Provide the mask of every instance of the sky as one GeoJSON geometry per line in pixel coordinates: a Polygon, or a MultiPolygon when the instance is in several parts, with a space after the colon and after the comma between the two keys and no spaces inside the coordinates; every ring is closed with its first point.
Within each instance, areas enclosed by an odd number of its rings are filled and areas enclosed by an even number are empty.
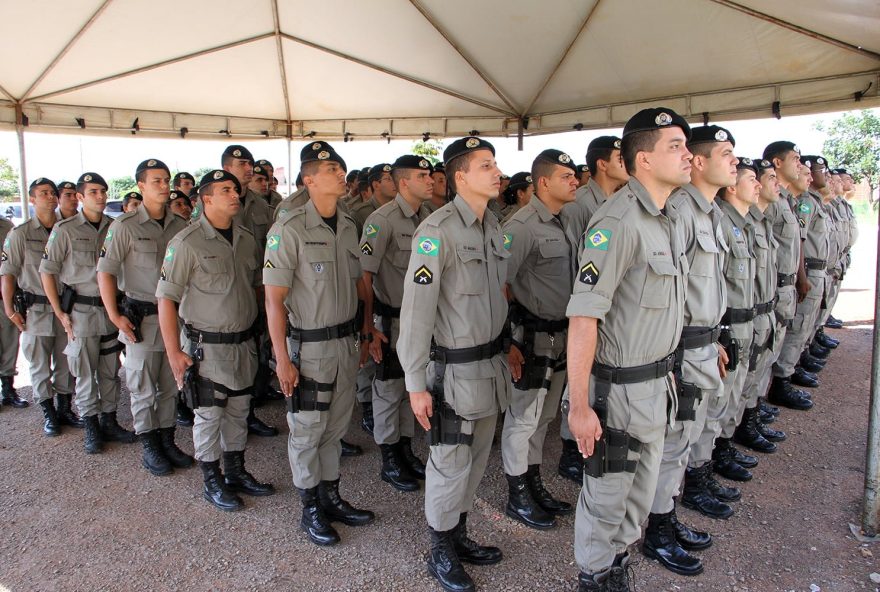
{"type": "MultiPolygon", "coordinates": [[[[235,140],[162,139],[129,137],[109,137],[31,132],[25,132],[27,177],[29,181],[41,175],[57,181],[68,180],[75,181],[83,171],[98,172],[107,179],[123,176],[133,176],[136,165],[149,157],[161,159],[172,169],[193,172],[202,167],[220,167],[220,156],[224,148],[235,140]]],[[[814,129],[816,122],[831,122],[839,113],[797,116],[719,123],[735,135],[737,156],[759,157],[768,142],[785,139],[795,142],[805,154],[820,153],[826,135],[814,129]]],[[[517,138],[487,138],[496,147],[496,159],[503,172],[509,175],[529,169],[534,156],[546,148],[555,148],[570,153],[577,164],[584,163],[587,144],[599,135],[620,134],[621,128],[608,130],[587,130],[524,138],[524,151],[517,151],[517,138]]],[[[351,168],[360,168],[383,162],[393,162],[398,156],[411,151],[413,140],[374,141],[334,142],[334,146],[351,168]]],[[[287,144],[283,139],[244,142],[256,159],[267,158],[278,168],[285,166],[288,160],[287,144]]],[[[6,158],[17,170],[19,162],[17,140],[14,132],[0,132],[0,158],[6,158]]],[[[293,171],[298,171],[298,154],[305,142],[292,142],[293,171]]],[[[452,138],[443,140],[444,147],[451,142],[452,138]]]]}

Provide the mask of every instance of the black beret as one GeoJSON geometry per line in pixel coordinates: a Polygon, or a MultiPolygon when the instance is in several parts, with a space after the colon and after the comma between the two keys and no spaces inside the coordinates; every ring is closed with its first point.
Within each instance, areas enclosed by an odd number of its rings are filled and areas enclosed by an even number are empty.
{"type": "Polygon", "coordinates": [[[226,171],[217,169],[219,170],[213,170],[205,174],[199,183],[200,193],[211,184],[219,182],[229,181],[233,181],[237,191],[241,196],[242,189],[237,177],[226,171]]]}
{"type": "Polygon", "coordinates": [[[587,149],[587,154],[595,150],[620,150],[621,146],[621,139],[616,136],[599,136],[591,141],[587,149]]]}
{"type": "Polygon", "coordinates": [[[588,173],[590,172],[589,167],[587,164],[580,164],[582,165],[577,165],[577,173],[580,174],[588,173]]]}
{"type": "Polygon", "coordinates": [[[260,175],[268,179],[269,176],[268,173],[262,165],[256,164],[253,169],[253,174],[256,175],[260,175]]]}
{"type": "Polygon", "coordinates": [[[139,192],[132,191],[127,193],[123,197],[123,202],[126,203],[133,199],[140,201],[144,200],[139,192]]]}
{"type": "Polygon", "coordinates": [[[295,185],[301,185],[305,184],[303,182],[301,171],[297,176],[295,180],[295,185]]]}
{"type": "Polygon", "coordinates": [[[189,180],[195,183],[195,179],[190,173],[186,172],[180,172],[175,174],[172,180],[172,185],[175,184],[181,180],[189,180]]]}
{"type": "Polygon", "coordinates": [[[67,181],[62,181],[57,185],[57,189],[59,193],[66,189],[70,189],[76,191],[76,186],[73,182],[67,181]]]}
{"type": "Polygon", "coordinates": [[[735,140],[732,134],[725,128],[715,125],[708,125],[693,128],[691,132],[691,136],[688,142],[688,146],[705,143],[729,142],[735,147],[735,140]]]}
{"type": "Polygon", "coordinates": [[[521,188],[525,188],[532,184],[532,178],[529,172],[518,172],[511,177],[510,183],[508,186],[508,190],[513,191],[521,188]]]}
{"type": "Polygon", "coordinates": [[[684,118],[671,109],[664,107],[654,107],[656,108],[643,109],[631,117],[625,125],[622,136],[625,137],[633,133],[639,132],[659,130],[670,126],[678,126],[683,130],[688,140],[691,135],[691,128],[684,118]]]}
{"type": "MultiPolygon", "coordinates": [[[[566,153],[556,149],[546,149],[537,155],[534,162],[542,161],[566,167],[577,173],[578,171],[576,166],[573,162],[571,156],[566,153]]],[[[518,175],[523,173],[517,173],[511,181],[510,186],[513,186],[518,175]]],[[[531,179],[527,182],[531,184],[531,179]]]]}
{"type": "Polygon", "coordinates": [[[58,190],[56,184],[52,180],[43,177],[39,177],[32,182],[29,187],[29,190],[32,190],[36,187],[42,185],[50,185],[57,195],[58,190]]]}
{"type": "Polygon", "coordinates": [[[253,163],[254,159],[252,153],[245,147],[241,145],[231,145],[226,147],[222,156],[223,158],[228,157],[239,159],[247,160],[253,163]]]}
{"type": "Polygon", "coordinates": [[[384,173],[390,173],[392,169],[391,165],[387,163],[380,163],[370,168],[367,177],[368,181],[379,181],[384,173]]]}
{"type": "Polygon", "coordinates": [[[812,167],[827,167],[828,163],[826,159],[819,155],[808,155],[806,156],[801,156],[801,161],[804,165],[812,167]]]}
{"type": "Polygon", "coordinates": [[[448,166],[450,162],[456,158],[477,150],[489,150],[495,156],[495,147],[490,143],[480,138],[472,136],[468,136],[459,139],[450,144],[444,151],[443,156],[444,165],[448,166]]]}
{"type": "Polygon", "coordinates": [[[148,159],[143,161],[137,166],[136,171],[136,177],[143,172],[150,170],[163,170],[170,174],[170,170],[165,163],[157,159],[148,159]]]}
{"type": "Polygon", "coordinates": [[[109,188],[108,184],[102,176],[97,173],[92,172],[88,172],[81,175],[77,181],[77,185],[85,183],[93,183],[101,185],[105,190],[109,188]]]}
{"type": "Polygon", "coordinates": [[[182,191],[176,190],[172,190],[169,195],[169,203],[177,199],[184,199],[189,203],[189,197],[182,191]]]}
{"type": "Polygon", "coordinates": [[[769,160],[779,156],[790,151],[794,151],[800,153],[800,150],[798,146],[792,142],[788,141],[775,141],[766,146],[763,153],[763,158],[769,160]]]}
{"type": "Polygon", "coordinates": [[[320,161],[329,161],[336,162],[344,167],[344,161],[333,148],[329,143],[321,141],[318,141],[307,144],[301,151],[300,158],[301,163],[320,161]]]}
{"type": "Polygon", "coordinates": [[[759,172],[768,169],[775,169],[775,166],[771,160],[760,157],[753,160],[757,169],[759,169],[759,172]]]}
{"type": "Polygon", "coordinates": [[[840,175],[850,175],[850,174],[845,168],[841,167],[834,169],[835,170],[831,173],[833,174],[840,175]]]}
{"type": "Polygon", "coordinates": [[[352,182],[357,180],[360,172],[357,170],[352,170],[347,174],[346,178],[346,182],[352,182]]]}
{"type": "Polygon", "coordinates": [[[445,176],[445,167],[443,163],[442,162],[434,165],[433,166],[433,171],[434,173],[439,172],[444,174],[445,176]]]}
{"type": "Polygon", "coordinates": [[[271,162],[265,159],[259,159],[261,160],[257,160],[255,164],[263,167],[267,167],[273,169],[274,171],[274,167],[271,162]]]}
{"type": "Polygon", "coordinates": [[[400,156],[391,166],[392,170],[404,169],[427,170],[430,174],[433,170],[431,163],[425,158],[421,156],[408,154],[400,156]]]}
{"type": "Polygon", "coordinates": [[[756,165],[754,161],[750,158],[746,157],[738,157],[739,163],[735,166],[739,170],[751,170],[757,174],[758,174],[758,170],[756,165]]]}

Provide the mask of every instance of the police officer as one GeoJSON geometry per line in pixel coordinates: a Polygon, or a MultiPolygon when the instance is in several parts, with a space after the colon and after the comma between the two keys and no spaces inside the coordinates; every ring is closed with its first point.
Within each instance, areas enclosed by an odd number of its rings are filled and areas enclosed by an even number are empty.
{"type": "Polygon", "coordinates": [[[673,353],[681,336],[687,265],[681,233],[675,222],[675,209],[667,200],[675,189],[690,180],[691,155],[686,146],[691,130],[686,121],[669,108],[661,107],[639,111],[624,126],[621,151],[630,180],[592,218],[580,252],[578,276],[567,311],[570,320],[568,350],[570,393],[569,425],[585,460],[583,488],[578,500],[575,527],[575,558],[580,567],[579,592],[607,589],[629,590],[626,573],[629,560],[628,547],[640,537],[641,523],[647,518],[656,487],[668,409],[674,414],[673,353]]]}
{"type": "Polygon", "coordinates": [[[497,563],[503,557],[499,548],[477,545],[467,534],[467,515],[473,508],[475,492],[484,474],[499,411],[507,408],[510,395],[510,376],[503,348],[508,307],[503,291],[508,255],[498,219],[487,210],[500,192],[500,175],[493,145],[477,137],[465,137],[451,143],[443,153],[448,185],[456,197],[425,220],[417,230],[412,243],[412,253],[405,278],[398,351],[415,417],[421,426],[431,432],[429,460],[426,468],[425,509],[431,540],[428,570],[446,590],[474,590],[474,583],[460,562],[484,565],[497,563]]]}
{"type": "Polygon", "coordinates": [[[836,169],[825,168],[825,174],[827,182],[826,190],[821,192],[824,208],[829,215],[830,229],[829,239],[830,243],[828,268],[829,282],[825,305],[819,317],[816,330],[810,352],[820,358],[827,358],[829,353],[839,345],[839,341],[830,339],[824,334],[823,329],[836,301],[840,286],[847,266],[846,259],[850,237],[848,212],[838,199],[841,188],[840,175],[835,173],[836,169]]]}
{"type": "MultiPolygon", "coordinates": [[[[269,176],[267,170],[264,166],[257,164],[253,165],[253,176],[249,185],[248,188],[256,194],[261,197],[274,208],[275,206],[271,204],[268,186],[269,176]]],[[[280,203],[280,198],[277,203],[280,203]]]]}
{"type": "Polygon", "coordinates": [[[115,441],[134,443],[135,435],[118,424],[116,416],[119,391],[119,353],[123,348],[117,338],[117,332],[108,317],[99,293],[96,272],[98,255],[112,220],[103,213],[107,198],[107,183],[99,174],[92,172],[81,175],[77,182],[76,193],[83,209],[73,217],[58,222],[49,238],[40,268],[43,286],[57,317],[67,334],[68,342],[65,351],[71,373],[75,378],[76,406],[85,425],[84,448],[89,455],[101,452],[104,442],[115,441]]]}
{"type": "Polygon", "coordinates": [[[77,197],[76,184],[69,181],[64,181],[58,184],[58,212],[61,219],[67,219],[75,216],[78,210],[79,203],[77,197]]]}
{"type": "MultiPolygon", "coordinates": [[[[282,200],[282,196],[272,187],[270,187],[271,183],[274,178],[274,167],[270,161],[263,159],[261,159],[255,162],[255,175],[256,173],[256,167],[260,167],[260,169],[266,173],[267,182],[266,193],[264,196],[268,204],[274,209],[282,200]]],[[[277,187],[277,179],[275,182],[277,187]]]]}
{"type": "Polygon", "coordinates": [[[694,128],[687,148],[693,154],[691,181],[669,199],[680,215],[678,222],[684,236],[684,247],[690,269],[684,311],[682,338],[676,351],[677,415],[673,424],[667,427],[656,489],[642,547],[645,554],[673,572],[685,575],[696,575],[704,571],[701,559],[687,552],[709,548],[713,541],[708,533],[691,529],[677,520],[675,498],[689,462],[695,467],[701,467],[710,460],[714,426],[706,427],[709,422],[717,423],[717,416],[707,421],[707,415],[723,407],[723,390],[717,343],[720,333],[719,323],[726,307],[726,289],[722,267],[725,244],[720,235],[721,213],[714,201],[719,190],[736,182],[736,158],[733,152],[735,141],[728,129],[713,125],[694,128]],[[705,444],[701,451],[698,443],[702,437],[705,444]]]}
{"type": "Polygon", "coordinates": [[[172,212],[185,220],[189,220],[192,213],[189,196],[180,190],[172,190],[169,195],[169,207],[172,212]]]}
{"type": "Polygon", "coordinates": [[[310,197],[308,202],[273,225],[267,245],[263,267],[268,325],[277,364],[276,370],[281,388],[288,401],[287,419],[290,430],[288,453],[293,479],[303,505],[301,527],[316,545],[333,545],[341,539],[330,523],[337,520],[352,527],[373,522],[374,513],[354,508],[339,494],[339,473],[340,441],[346,430],[353,408],[354,381],[357,368],[358,331],[362,328],[357,318],[358,302],[364,291],[359,260],[358,238],[353,219],[337,209],[337,198],[344,192],[345,176],[341,158],[327,142],[312,142],[301,151],[302,175],[310,197]]]}
{"type": "Polygon", "coordinates": [[[404,376],[395,346],[399,335],[400,309],[413,238],[417,227],[429,214],[423,206],[431,199],[433,187],[430,164],[423,156],[403,155],[392,164],[392,179],[399,192],[394,200],[382,206],[367,218],[361,240],[361,263],[366,291],[365,307],[366,337],[368,341],[361,350],[362,363],[369,352],[376,365],[372,388],[373,434],[382,456],[381,478],[397,489],[403,491],[416,491],[419,487],[417,479],[425,479],[425,465],[412,453],[411,440],[414,434],[414,419],[404,383],[404,376]]]}
{"type": "Polygon", "coordinates": [[[139,192],[132,191],[125,194],[122,201],[122,209],[124,213],[132,212],[142,205],[143,198],[139,192]]]}
{"type": "Polygon", "coordinates": [[[347,191],[345,195],[342,199],[343,202],[349,210],[356,202],[359,198],[358,184],[359,170],[351,170],[346,176],[346,187],[347,191]]]}
{"type": "Polygon", "coordinates": [[[502,220],[505,221],[524,205],[528,203],[534,194],[534,189],[531,177],[529,172],[523,171],[513,175],[504,196],[506,205],[502,212],[502,220]]]}
{"type": "Polygon", "coordinates": [[[29,202],[34,206],[35,216],[12,230],[6,237],[0,259],[0,270],[4,308],[8,318],[21,332],[21,347],[30,365],[31,379],[34,399],[42,409],[44,417],[44,433],[49,437],[59,435],[61,424],[81,428],[83,422],[72,413],[70,406],[74,385],[64,353],[67,342],[67,336],[60,322],[55,317],[40,280],[39,267],[52,227],[59,219],[55,211],[58,204],[56,186],[51,180],[41,177],[32,182],[29,188],[29,202]]]}
{"type": "Polygon", "coordinates": [[[195,186],[195,179],[189,172],[177,172],[172,179],[172,189],[181,192],[185,195],[189,196],[195,186]]]}
{"type": "Polygon", "coordinates": [[[512,325],[512,342],[508,358],[514,387],[502,430],[502,456],[509,492],[506,514],[532,528],[544,529],[555,526],[555,516],[572,513],[572,504],[554,499],[543,485],[540,470],[547,427],[556,416],[565,382],[565,347],[568,322],[565,311],[573,287],[578,239],[566,231],[558,215],[564,204],[573,202],[577,188],[576,169],[569,154],[549,148],[538,155],[532,165],[528,180],[537,193],[504,224],[504,243],[511,255],[507,267],[506,290],[511,300],[509,317],[512,325]]]}
{"type": "Polygon", "coordinates": [[[168,242],[187,225],[186,221],[172,213],[168,207],[170,173],[166,164],[157,159],[147,159],[137,166],[135,178],[143,198],[143,205],[133,212],[123,214],[114,221],[107,232],[97,265],[97,277],[101,296],[110,319],[119,330],[119,340],[125,344],[126,350],[123,366],[131,399],[131,411],[135,430],[143,444],[142,465],[152,474],[158,476],[169,474],[175,469],[192,466],[193,459],[178,448],[174,439],[177,386],[166,355],[159,329],[155,292],[160,276],[161,263],[168,242]],[[117,285],[125,292],[123,307],[119,307],[117,285]]]}
{"type": "Polygon", "coordinates": [[[587,164],[577,165],[578,188],[587,184],[591,178],[592,174],[587,164]]]}
{"type": "Polygon", "coordinates": [[[432,196],[430,200],[423,205],[432,213],[443,206],[447,203],[447,186],[445,170],[443,163],[433,164],[431,176],[434,182],[432,196]]]}
{"type": "MultiPolygon", "coordinates": [[[[17,408],[25,408],[29,406],[28,402],[20,398],[14,386],[14,378],[16,371],[16,365],[19,349],[19,330],[5,313],[0,319],[0,404],[17,408]]],[[[13,229],[13,225],[7,218],[0,216],[0,244],[6,245],[6,239],[9,233],[13,229]]]]}
{"type": "Polygon", "coordinates": [[[166,249],[156,293],[161,330],[171,368],[178,385],[187,390],[189,401],[195,412],[193,435],[195,455],[204,475],[204,498],[223,511],[240,510],[244,505],[235,492],[258,496],[274,494],[272,485],[258,482],[244,467],[244,453],[247,436],[246,420],[257,363],[253,329],[258,310],[255,290],[261,285],[260,252],[251,231],[232,222],[242,205],[239,199],[241,187],[236,177],[226,171],[214,170],[202,177],[199,191],[205,207],[202,217],[173,238],[166,249]],[[192,377],[186,386],[184,376],[191,367],[192,377]],[[225,478],[218,463],[222,452],[225,478]],[[182,340],[179,328],[181,319],[184,325],[182,340]]]}

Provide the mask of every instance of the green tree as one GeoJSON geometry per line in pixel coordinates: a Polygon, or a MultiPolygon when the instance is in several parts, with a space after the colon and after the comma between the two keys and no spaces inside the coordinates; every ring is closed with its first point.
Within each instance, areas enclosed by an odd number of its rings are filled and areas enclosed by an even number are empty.
{"type": "Polygon", "coordinates": [[[833,164],[845,167],[857,183],[866,178],[870,188],[869,199],[874,202],[874,191],[880,184],[880,118],[876,113],[869,110],[858,112],[845,113],[827,125],[820,122],[815,128],[828,134],[823,146],[824,154],[833,164]]]}
{"type": "Polygon", "coordinates": [[[0,200],[5,201],[11,201],[19,196],[20,190],[20,183],[18,171],[11,165],[6,158],[0,158],[0,200]]]}
{"type": "Polygon", "coordinates": [[[196,170],[193,174],[196,183],[198,183],[204,175],[214,170],[212,167],[203,167],[196,170]]]}
{"type": "Polygon", "coordinates": [[[130,176],[122,177],[113,178],[108,181],[109,187],[109,195],[111,199],[120,200],[128,192],[138,190],[134,177],[130,176]]]}
{"type": "Polygon", "coordinates": [[[434,165],[441,163],[442,145],[439,140],[432,140],[430,139],[426,141],[422,140],[414,142],[411,150],[412,154],[422,156],[426,158],[434,165]]]}

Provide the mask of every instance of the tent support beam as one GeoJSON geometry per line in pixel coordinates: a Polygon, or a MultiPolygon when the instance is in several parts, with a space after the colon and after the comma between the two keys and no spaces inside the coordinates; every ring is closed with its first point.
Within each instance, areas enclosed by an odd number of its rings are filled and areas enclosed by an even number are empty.
{"type": "Polygon", "coordinates": [[[20,200],[22,211],[22,217],[25,221],[29,219],[28,198],[28,189],[26,166],[24,130],[23,117],[24,117],[20,103],[16,105],[16,132],[18,144],[20,164],[20,200]]]}
{"type": "Polygon", "coordinates": [[[769,15],[729,0],[709,0],[715,3],[737,11],[752,17],[757,18],[789,30],[849,51],[876,60],[880,60],[880,54],[808,29],[769,15]]]}
{"type": "Polygon", "coordinates": [[[383,73],[458,99],[503,114],[515,116],[516,114],[508,111],[503,108],[434,84],[384,67],[315,43],[286,33],[281,33],[281,36],[295,43],[303,45],[383,73]]]}
{"type": "Polygon", "coordinates": [[[13,97],[11,93],[9,93],[1,84],[0,86],[0,93],[1,93],[7,97],[8,99],[14,103],[18,101],[13,97]]]}
{"type": "Polygon", "coordinates": [[[453,41],[450,35],[433,17],[421,4],[418,0],[409,0],[414,7],[425,19],[462,58],[507,106],[513,112],[518,111],[512,103],[501,90],[471,58],[462,50],[460,46],[453,41]]]}
{"type": "Polygon", "coordinates": [[[272,6],[274,30],[279,68],[282,87],[283,97],[287,123],[289,124],[291,120],[291,114],[288,88],[284,58],[280,27],[280,23],[278,5],[278,0],[271,0],[272,6]]]}
{"type": "Polygon", "coordinates": [[[593,6],[582,21],[580,26],[568,45],[553,68],[547,76],[525,108],[522,113],[523,117],[527,116],[535,103],[543,93],[546,88],[568,56],[571,50],[587,26],[602,0],[596,0],[593,6]]]}
{"type": "Polygon", "coordinates": [[[25,102],[35,102],[60,95],[80,90],[104,83],[110,82],[133,75],[151,71],[162,67],[189,60],[246,44],[259,41],[274,36],[274,33],[270,32],[199,51],[160,62],[116,74],[95,80],[30,98],[25,102]]]}
{"type": "Polygon", "coordinates": [[[58,54],[43,71],[40,75],[29,87],[22,97],[22,101],[26,100],[34,90],[56,66],[106,9],[113,0],[105,0],[89,19],[77,32],[58,54]]]}
{"type": "MultiPolygon", "coordinates": [[[[865,535],[871,537],[876,537],[880,528],[880,301],[875,300],[875,306],[873,328],[872,358],[871,373],[869,419],[864,492],[864,501],[862,523],[862,529],[865,535]]],[[[877,268],[875,274],[875,296],[880,293],[880,231],[878,231],[878,239],[877,268]]]]}

